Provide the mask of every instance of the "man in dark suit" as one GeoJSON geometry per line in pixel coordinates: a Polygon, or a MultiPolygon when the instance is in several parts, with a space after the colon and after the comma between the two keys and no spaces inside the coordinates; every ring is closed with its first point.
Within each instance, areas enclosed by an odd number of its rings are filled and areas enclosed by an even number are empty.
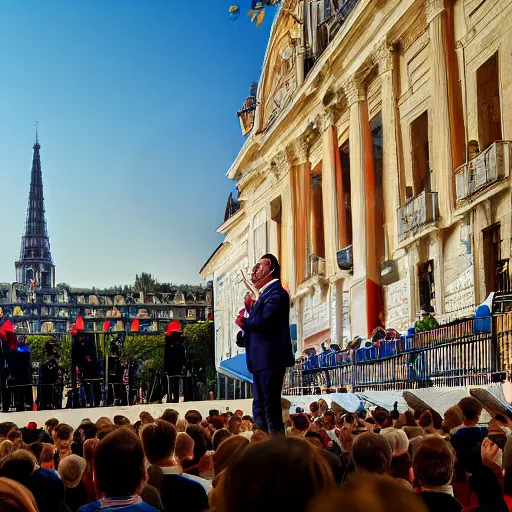
{"type": "Polygon", "coordinates": [[[294,362],[289,325],[290,301],[289,296],[280,283],[280,266],[276,257],[266,253],[254,267],[251,280],[253,284],[259,292],[259,297],[254,303],[246,297],[246,308],[240,312],[236,323],[243,331],[237,335],[237,345],[245,347],[248,370],[253,374],[253,414],[256,427],[271,433],[284,433],[284,425],[282,419],[281,394],[286,367],[293,366],[294,362]]]}

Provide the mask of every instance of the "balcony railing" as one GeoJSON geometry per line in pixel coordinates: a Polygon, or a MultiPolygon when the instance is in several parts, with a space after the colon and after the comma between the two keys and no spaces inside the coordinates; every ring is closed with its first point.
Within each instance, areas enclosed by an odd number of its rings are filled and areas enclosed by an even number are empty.
{"type": "Polygon", "coordinates": [[[429,223],[434,222],[438,220],[438,201],[437,192],[428,192],[424,191],[417,196],[411,199],[402,207],[398,208],[397,212],[398,230],[399,241],[402,241],[408,237],[410,233],[429,223]]]}
{"type": "Polygon", "coordinates": [[[461,166],[455,170],[455,175],[456,197],[457,201],[461,201],[467,198],[502,178],[510,174],[510,167],[511,163],[510,159],[511,141],[496,141],[490,147],[483,151],[470,161],[461,166]]]}

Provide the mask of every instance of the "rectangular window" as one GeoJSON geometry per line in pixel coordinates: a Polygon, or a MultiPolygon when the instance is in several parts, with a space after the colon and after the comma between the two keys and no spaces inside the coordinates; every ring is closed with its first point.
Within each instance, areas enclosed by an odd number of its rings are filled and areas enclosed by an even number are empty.
{"type": "Polygon", "coordinates": [[[435,297],[434,261],[429,259],[429,261],[418,266],[418,282],[419,288],[420,308],[425,311],[434,313],[435,297]]]}
{"type": "Polygon", "coordinates": [[[267,251],[267,231],[266,212],[264,208],[258,212],[254,218],[254,223],[253,227],[254,229],[254,261],[258,261],[267,251]]]}
{"type": "Polygon", "coordinates": [[[501,255],[501,245],[502,241],[501,234],[501,225],[498,223],[482,231],[483,233],[484,262],[486,291],[488,296],[491,292],[504,291],[510,291],[509,262],[509,258],[503,259],[501,255]]]}
{"type": "Polygon", "coordinates": [[[477,90],[478,112],[478,123],[480,151],[485,149],[494,142],[502,139],[500,99],[499,83],[498,52],[491,57],[477,70],[477,90]]]}
{"type": "Polygon", "coordinates": [[[414,196],[419,195],[422,191],[431,191],[430,174],[429,147],[429,135],[428,112],[426,111],[413,121],[410,126],[411,138],[412,174],[413,181],[412,186],[412,191],[414,196]]]}

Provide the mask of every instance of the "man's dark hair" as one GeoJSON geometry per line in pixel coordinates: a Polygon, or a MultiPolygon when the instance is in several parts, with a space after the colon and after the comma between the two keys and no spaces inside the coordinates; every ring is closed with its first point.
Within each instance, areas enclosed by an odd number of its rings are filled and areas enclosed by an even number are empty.
{"type": "Polygon", "coordinates": [[[173,409],[166,409],[162,415],[160,419],[161,419],[170,423],[176,426],[179,415],[178,411],[177,411],[173,409]]]}
{"type": "Polygon", "coordinates": [[[378,410],[374,415],[374,417],[378,425],[382,428],[387,428],[391,426],[392,425],[392,421],[390,416],[388,412],[384,410],[378,410]]]}
{"type": "Polygon", "coordinates": [[[477,419],[480,415],[482,411],[483,406],[476,398],[469,396],[461,399],[458,405],[462,411],[464,419],[472,421],[477,419]]]}
{"type": "Polygon", "coordinates": [[[351,457],[358,469],[362,469],[372,473],[384,474],[389,470],[392,458],[392,451],[388,441],[383,436],[370,432],[366,432],[355,437],[351,449],[351,457]]]}
{"type": "Polygon", "coordinates": [[[151,464],[155,464],[159,461],[166,459],[172,456],[175,449],[177,434],[176,428],[170,422],[160,419],[152,423],[144,426],[141,432],[142,443],[146,457],[151,464]]]}
{"type": "Polygon", "coordinates": [[[201,423],[202,419],[202,417],[199,411],[195,410],[189,410],[185,415],[185,419],[189,424],[193,425],[197,425],[201,423]]]}
{"type": "Polygon", "coordinates": [[[232,436],[232,434],[225,428],[221,428],[223,429],[216,430],[213,435],[212,440],[212,447],[214,451],[216,451],[221,443],[228,438],[232,436]]]}
{"type": "Polygon", "coordinates": [[[312,413],[317,412],[319,411],[319,407],[318,402],[314,401],[309,406],[309,408],[312,413]]]}
{"type": "Polygon", "coordinates": [[[6,438],[8,434],[13,428],[17,428],[16,424],[12,422],[3,422],[1,423],[0,424],[0,437],[6,438]]]}
{"type": "Polygon", "coordinates": [[[297,430],[304,431],[308,430],[310,424],[308,419],[306,415],[302,413],[300,413],[292,416],[292,421],[294,426],[297,430]]]}
{"type": "Polygon", "coordinates": [[[223,429],[226,425],[226,421],[224,417],[220,416],[214,416],[210,418],[209,423],[217,430],[223,429]]]}
{"type": "Polygon", "coordinates": [[[49,418],[45,423],[45,427],[50,427],[52,431],[59,423],[59,420],[55,418],[49,418]]]}
{"type": "Polygon", "coordinates": [[[270,262],[270,270],[272,274],[272,277],[276,279],[281,279],[280,265],[277,258],[272,254],[268,253],[264,255],[259,259],[268,259],[270,262]]]}
{"type": "Polygon", "coordinates": [[[214,416],[218,416],[220,414],[219,410],[213,409],[209,411],[209,416],[210,418],[214,416]]]}
{"type": "Polygon", "coordinates": [[[135,495],[145,476],[144,453],[141,442],[135,433],[129,427],[120,427],[109,434],[99,443],[94,456],[94,468],[99,488],[108,497],[121,497],[135,495]]]}
{"type": "Polygon", "coordinates": [[[97,439],[101,441],[104,438],[109,434],[120,427],[116,426],[118,425],[110,424],[105,424],[107,425],[103,425],[98,429],[97,430],[96,435],[97,439]]]}
{"type": "Polygon", "coordinates": [[[305,438],[315,438],[319,440],[322,444],[322,445],[324,444],[324,440],[322,437],[318,432],[309,430],[305,434],[305,438]]]}
{"type": "Polygon", "coordinates": [[[43,443],[39,441],[35,441],[29,445],[27,449],[35,456],[38,462],[40,462],[40,458],[42,449],[43,447],[43,443]]]}
{"type": "Polygon", "coordinates": [[[54,428],[56,437],[57,438],[65,441],[70,439],[71,437],[71,433],[73,432],[73,428],[70,425],[62,423],[60,423],[54,428]]]}
{"type": "Polygon", "coordinates": [[[451,481],[454,472],[455,456],[454,452],[450,444],[442,438],[438,436],[433,435],[424,437],[418,444],[414,451],[413,460],[414,473],[420,484],[433,487],[443,486],[451,481]]]}
{"type": "Polygon", "coordinates": [[[115,415],[113,419],[115,425],[122,426],[130,425],[130,420],[126,417],[122,415],[115,415]]]}

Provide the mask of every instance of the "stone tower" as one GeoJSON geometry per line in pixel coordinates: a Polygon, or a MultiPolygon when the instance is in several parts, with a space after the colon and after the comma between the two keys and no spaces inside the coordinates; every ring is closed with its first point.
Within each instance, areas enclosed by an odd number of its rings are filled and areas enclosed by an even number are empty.
{"type": "Polygon", "coordinates": [[[55,267],[51,256],[50,243],[46,225],[40,153],[40,145],[38,141],[38,136],[36,130],[36,141],[33,147],[33,156],[30,187],[26,219],[25,232],[21,244],[20,259],[15,264],[17,281],[33,289],[49,289],[55,287],[55,267]]]}

